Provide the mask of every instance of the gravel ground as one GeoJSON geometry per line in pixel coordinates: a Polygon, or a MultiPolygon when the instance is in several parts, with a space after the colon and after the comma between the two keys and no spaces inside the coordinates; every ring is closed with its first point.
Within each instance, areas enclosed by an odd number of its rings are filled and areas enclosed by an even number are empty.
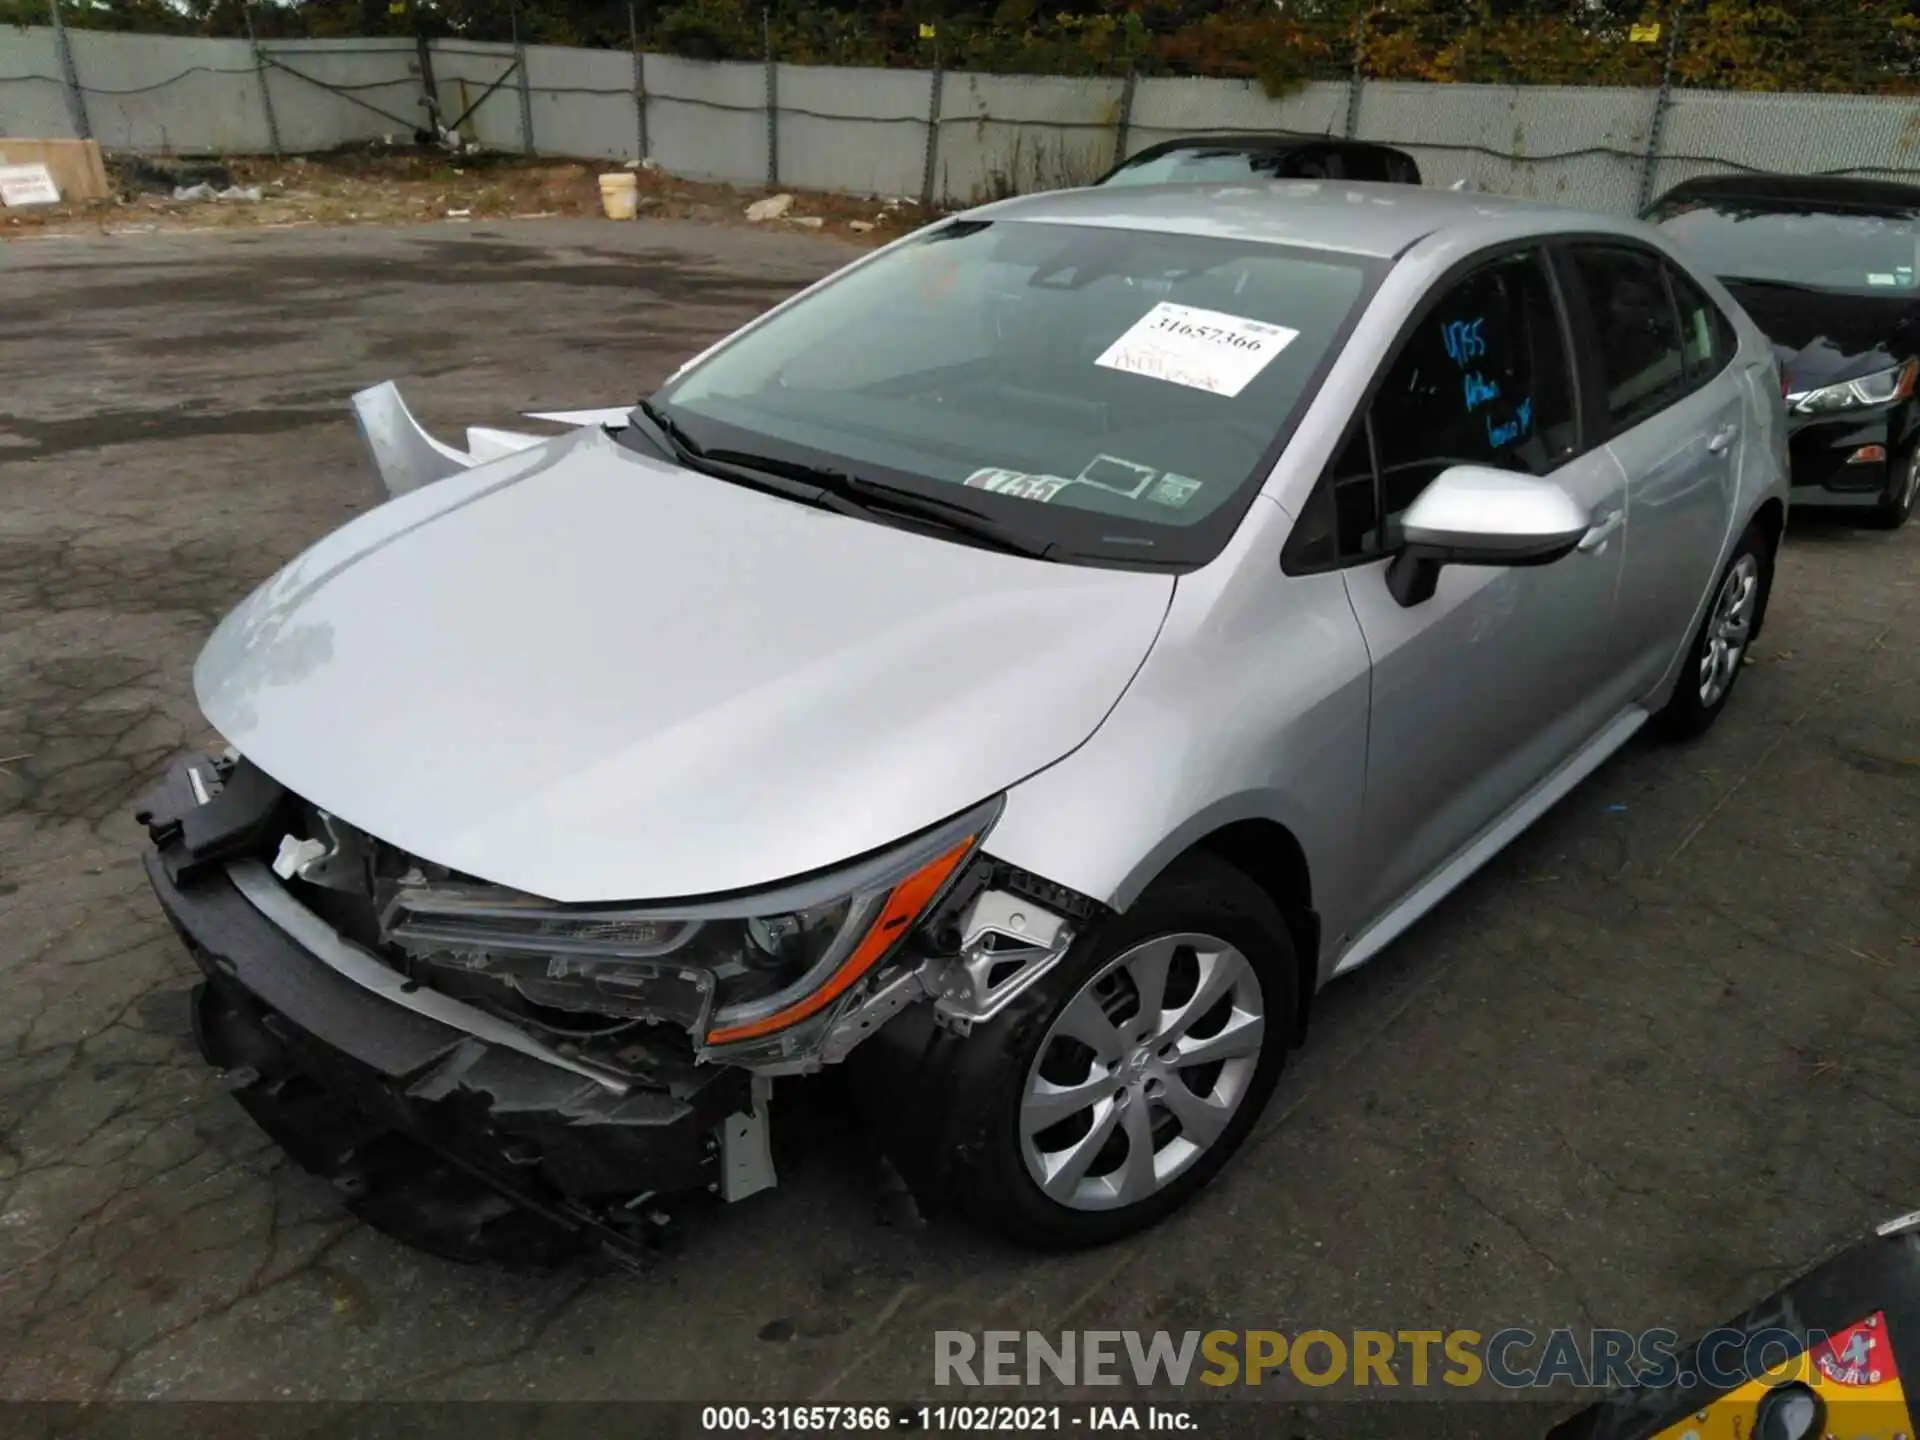
{"type": "Polygon", "coordinates": [[[1702,1327],[1732,1313],[1887,1216],[1912,1207],[1920,1128],[1913,1031],[1920,994],[1920,647],[1914,644],[1920,525],[1894,535],[1795,521],[1766,638],[1724,723],[1689,749],[1636,742],[1379,961],[1331,990],[1256,1139],[1202,1201],[1156,1233],[1098,1253],[1035,1259],[953,1226],[900,1223],[865,1139],[821,1088],[782,1108],[804,1141],[777,1191],[691,1225],[682,1246],[641,1277],[584,1268],[530,1277],[427,1260],[342,1217],[328,1189],[281,1161],[194,1054],[185,1017],[192,970],[144,886],[130,805],[171,754],[209,738],[188,691],[191,660],[216,618],[278,564],[377,498],[344,404],[353,388],[397,376],[429,425],[504,424],[523,408],[619,403],[709,340],[856,252],[822,237],[657,222],[538,222],[49,239],[0,247],[0,836],[0,1396],[11,1398],[900,1398],[929,1389],[935,1328],[1208,1328],[1551,1324],[1702,1327]]]}

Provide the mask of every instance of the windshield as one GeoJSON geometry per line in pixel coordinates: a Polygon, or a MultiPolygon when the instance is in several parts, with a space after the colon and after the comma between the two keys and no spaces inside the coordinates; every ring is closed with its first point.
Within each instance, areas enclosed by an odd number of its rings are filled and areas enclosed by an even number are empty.
{"type": "Polygon", "coordinates": [[[1896,211],[1811,209],[1791,202],[1730,197],[1665,201],[1647,217],[1688,248],[1715,274],[1724,278],[1789,282],[1831,290],[1862,293],[1888,293],[1914,290],[1920,254],[1920,234],[1913,214],[1896,211]]]}
{"type": "Polygon", "coordinates": [[[842,470],[971,508],[1056,547],[1057,557],[1195,565],[1217,553],[1274,460],[1384,265],[1364,257],[1181,235],[1033,222],[955,222],[870,261],[732,342],[667,386],[654,400],[695,444],[842,470]]]}

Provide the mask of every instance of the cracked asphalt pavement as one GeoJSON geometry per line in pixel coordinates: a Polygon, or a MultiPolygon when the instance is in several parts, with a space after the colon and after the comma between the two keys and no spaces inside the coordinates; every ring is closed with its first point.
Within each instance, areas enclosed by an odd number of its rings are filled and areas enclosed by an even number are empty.
{"type": "Polygon", "coordinates": [[[819,238],[675,224],[567,222],[45,239],[0,249],[0,1396],[16,1399],[515,1398],[898,1399],[930,1392],[935,1329],[1668,1325],[1697,1333],[1920,1199],[1916,1024],[1920,1015],[1920,523],[1894,535],[1796,520],[1782,559],[1768,631],[1722,724],[1690,748],[1636,742],[1374,964],[1330,990],[1255,1139],[1199,1204],[1148,1236],[1092,1254],[1035,1258],[948,1223],[913,1223],[829,1083],[775,1100],[783,1185],[738,1207],[700,1214],[644,1275],[591,1266],[534,1274],[461,1267],[418,1255],[343,1217],[329,1189],[281,1159],[195,1053],[185,999],[195,973],[145,887],[131,805],[174,753],[212,739],[190,696],[190,666],[218,616],[305,545],[377,500],[345,402],[354,388],[395,377],[430,427],[504,424],[526,408],[624,403],[720,334],[855,252],[819,238]]]}

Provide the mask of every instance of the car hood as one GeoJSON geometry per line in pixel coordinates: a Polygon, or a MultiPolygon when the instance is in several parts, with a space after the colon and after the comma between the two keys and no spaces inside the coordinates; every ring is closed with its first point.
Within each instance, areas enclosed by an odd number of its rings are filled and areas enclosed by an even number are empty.
{"type": "Polygon", "coordinates": [[[350,523],[281,570],[220,625],[196,664],[195,689],[208,720],[268,775],[344,821],[424,859],[557,901],[678,898],[751,888],[851,859],[957,813],[1069,753],[1099,726],[1150,649],[1173,593],[1171,576],[1041,562],[813,509],[632,453],[598,430],[583,430],[405,495],[350,523]]]}
{"type": "Polygon", "coordinates": [[[1843,292],[1803,290],[1726,281],[1727,287],[1773,344],[1793,393],[1818,388],[1895,366],[1914,352],[1916,305],[1913,299],[1854,295],[1843,292]]]}

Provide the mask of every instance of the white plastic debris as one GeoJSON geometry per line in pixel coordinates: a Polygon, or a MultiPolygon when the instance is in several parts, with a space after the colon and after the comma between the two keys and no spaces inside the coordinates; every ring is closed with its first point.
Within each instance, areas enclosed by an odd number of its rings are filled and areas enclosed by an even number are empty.
{"type": "Polygon", "coordinates": [[[213,200],[251,202],[262,200],[263,190],[260,186],[245,187],[231,186],[219,190],[204,181],[190,186],[176,186],[172,193],[172,199],[177,202],[195,202],[213,200]]]}
{"type": "Polygon", "coordinates": [[[849,229],[857,233],[864,233],[872,231],[875,227],[873,223],[859,220],[849,221],[849,229]]]}
{"type": "Polygon", "coordinates": [[[466,219],[471,218],[472,213],[471,209],[449,209],[446,213],[446,218],[451,219],[466,219]]]}
{"type": "Polygon", "coordinates": [[[788,192],[761,199],[748,206],[745,214],[747,221],[756,223],[785,217],[795,204],[795,197],[788,192]]]}
{"type": "Polygon", "coordinates": [[[791,223],[808,228],[821,228],[825,222],[821,217],[789,217],[791,223]]]}
{"type": "Polygon", "coordinates": [[[283,835],[272,869],[283,880],[289,880],[304,865],[327,854],[329,847],[323,842],[312,839],[296,839],[292,834],[283,835]]]}

